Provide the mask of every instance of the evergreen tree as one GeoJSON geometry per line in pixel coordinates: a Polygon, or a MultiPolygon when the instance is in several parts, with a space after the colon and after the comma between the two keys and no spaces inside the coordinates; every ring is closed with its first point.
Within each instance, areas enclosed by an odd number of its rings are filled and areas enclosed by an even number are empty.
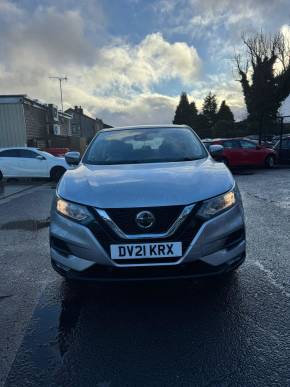
{"type": "Polygon", "coordinates": [[[197,117],[197,123],[195,128],[194,129],[201,138],[206,138],[211,137],[211,131],[208,122],[207,118],[203,115],[205,114],[200,113],[197,117]]]}
{"type": "Polygon", "coordinates": [[[196,129],[198,122],[198,111],[196,107],[196,105],[194,101],[192,101],[189,105],[189,118],[188,125],[194,129],[196,129]]]}
{"type": "Polygon", "coordinates": [[[216,120],[217,111],[217,107],[216,96],[210,92],[205,98],[204,101],[202,109],[203,116],[205,117],[207,121],[208,127],[212,127],[216,120]]]}
{"type": "Polygon", "coordinates": [[[222,120],[218,120],[213,126],[211,129],[211,136],[214,138],[230,137],[234,137],[237,136],[236,128],[235,125],[234,121],[222,120]]]}
{"type": "Polygon", "coordinates": [[[194,101],[193,101],[189,104],[190,110],[190,112],[193,117],[196,117],[198,113],[198,111],[196,107],[196,105],[194,101]]]}
{"type": "Polygon", "coordinates": [[[185,92],[182,92],[178,106],[177,106],[173,122],[173,124],[181,125],[183,124],[187,124],[188,126],[189,118],[189,113],[190,107],[187,95],[185,92]]]}
{"type": "Polygon", "coordinates": [[[223,100],[220,107],[218,112],[217,115],[217,120],[220,121],[227,121],[233,123],[234,121],[234,116],[229,106],[227,105],[225,100],[223,100]]]}
{"type": "Polygon", "coordinates": [[[190,103],[189,103],[187,95],[184,91],[180,96],[180,100],[176,110],[173,122],[174,124],[183,125],[187,125],[195,129],[197,125],[198,117],[198,112],[194,100],[190,103]]]}

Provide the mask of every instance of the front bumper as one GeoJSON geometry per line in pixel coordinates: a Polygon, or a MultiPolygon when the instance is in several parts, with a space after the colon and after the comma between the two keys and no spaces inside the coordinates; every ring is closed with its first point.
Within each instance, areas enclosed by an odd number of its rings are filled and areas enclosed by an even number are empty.
{"type": "Polygon", "coordinates": [[[56,271],[67,278],[87,280],[110,281],[115,280],[119,281],[157,279],[188,278],[221,274],[230,270],[241,264],[245,258],[246,243],[243,213],[239,205],[236,205],[229,210],[210,220],[199,225],[197,230],[192,229],[192,236],[181,258],[174,262],[169,263],[157,261],[153,264],[143,264],[130,263],[120,265],[111,259],[107,249],[99,242],[98,237],[94,231],[86,226],[65,218],[54,211],[52,213],[50,231],[52,265],[56,271]]]}
{"type": "Polygon", "coordinates": [[[116,268],[98,265],[97,264],[88,269],[81,272],[72,269],[66,270],[63,268],[52,259],[52,266],[56,272],[70,280],[80,280],[89,282],[93,281],[104,282],[151,281],[198,278],[216,276],[228,273],[242,264],[245,259],[245,252],[241,255],[236,257],[232,260],[218,266],[214,266],[206,264],[201,261],[196,261],[192,263],[184,264],[177,266],[152,267],[132,268],[116,268]]]}

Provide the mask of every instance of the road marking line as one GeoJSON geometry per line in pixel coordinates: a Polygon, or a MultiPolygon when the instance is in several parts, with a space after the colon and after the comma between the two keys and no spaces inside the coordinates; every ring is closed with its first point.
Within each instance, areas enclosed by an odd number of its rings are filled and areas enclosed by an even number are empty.
{"type": "Polygon", "coordinates": [[[28,191],[32,191],[32,192],[38,189],[43,187],[48,186],[49,183],[46,182],[36,186],[30,186],[20,191],[12,193],[4,197],[0,198],[0,205],[5,204],[11,200],[15,199],[22,196],[24,194],[28,191]]]}
{"type": "Polygon", "coordinates": [[[274,277],[272,272],[268,269],[266,269],[262,263],[257,260],[254,261],[249,262],[249,264],[251,264],[259,268],[267,277],[269,281],[272,285],[278,289],[288,298],[290,298],[290,293],[285,290],[283,286],[278,283],[274,277]]]}

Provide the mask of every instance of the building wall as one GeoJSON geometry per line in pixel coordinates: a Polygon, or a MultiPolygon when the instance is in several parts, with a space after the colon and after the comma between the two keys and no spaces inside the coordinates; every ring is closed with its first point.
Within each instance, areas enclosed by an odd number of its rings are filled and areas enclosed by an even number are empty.
{"type": "Polygon", "coordinates": [[[96,119],[96,132],[98,132],[100,130],[104,128],[104,124],[102,120],[97,118],[96,119]]]}
{"type": "Polygon", "coordinates": [[[13,146],[28,146],[45,147],[49,146],[49,139],[57,134],[63,138],[58,141],[68,145],[64,146],[69,148],[71,132],[71,115],[65,113],[59,112],[57,106],[44,104],[36,100],[32,100],[23,94],[19,95],[0,95],[0,147],[13,146]]]}
{"type": "Polygon", "coordinates": [[[23,107],[24,107],[25,118],[26,126],[27,140],[35,140],[39,139],[44,140],[47,138],[47,109],[33,105],[28,103],[24,103],[23,107]]]}
{"type": "Polygon", "coordinates": [[[103,123],[101,120],[92,118],[83,114],[83,109],[77,106],[73,109],[68,109],[67,112],[73,116],[71,123],[71,132],[72,136],[77,137],[85,138],[88,144],[95,135],[97,131],[103,128],[103,123]]]}
{"type": "Polygon", "coordinates": [[[61,133],[62,136],[71,136],[71,119],[70,119],[59,114],[59,121],[61,133]]]}
{"type": "Polygon", "coordinates": [[[25,124],[23,107],[22,103],[5,103],[0,105],[0,147],[19,146],[27,146],[25,124]]]}
{"type": "Polygon", "coordinates": [[[77,113],[71,110],[70,113],[71,115],[72,113],[71,130],[72,136],[76,137],[80,137],[80,132],[81,124],[80,115],[77,113]]]}
{"type": "Polygon", "coordinates": [[[86,138],[88,142],[94,137],[96,130],[96,124],[95,120],[90,118],[86,116],[81,116],[81,137],[82,137],[86,138]]]}
{"type": "Polygon", "coordinates": [[[95,133],[95,127],[96,125],[95,120],[77,112],[73,111],[72,128],[72,135],[75,136],[80,137],[84,137],[90,140],[94,135],[95,133]]]}

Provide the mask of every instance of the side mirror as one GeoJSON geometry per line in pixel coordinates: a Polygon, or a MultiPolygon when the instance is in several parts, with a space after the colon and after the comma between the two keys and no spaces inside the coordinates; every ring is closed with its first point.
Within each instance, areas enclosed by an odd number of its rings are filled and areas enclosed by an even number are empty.
{"type": "Polygon", "coordinates": [[[41,155],[37,155],[36,158],[36,159],[41,160],[45,160],[45,157],[41,155]]]}
{"type": "Polygon", "coordinates": [[[218,144],[213,144],[215,145],[210,145],[209,148],[209,152],[212,157],[215,158],[222,155],[224,148],[222,145],[218,144]]]}
{"type": "Polygon", "coordinates": [[[262,148],[262,146],[260,145],[256,145],[256,150],[261,150],[262,148]]]}
{"type": "Polygon", "coordinates": [[[65,159],[67,163],[67,164],[72,165],[78,165],[80,161],[81,157],[79,152],[73,151],[69,152],[68,151],[65,155],[65,159]]]}

